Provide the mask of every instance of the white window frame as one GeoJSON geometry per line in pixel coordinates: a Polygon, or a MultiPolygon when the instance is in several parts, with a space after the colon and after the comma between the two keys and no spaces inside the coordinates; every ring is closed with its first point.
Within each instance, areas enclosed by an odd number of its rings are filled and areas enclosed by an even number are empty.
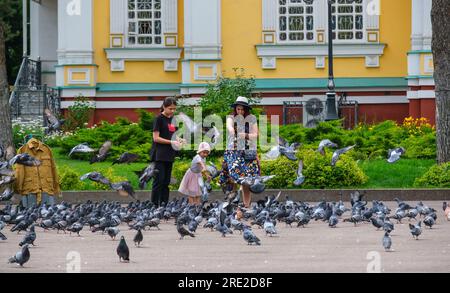
{"type": "MultiPolygon", "coordinates": [[[[335,4],[332,5],[337,8],[333,14],[336,18],[336,27],[335,32],[336,36],[333,40],[333,43],[339,44],[340,43],[368,43],[367,38],[367,17],[366,10],[367,8],[364,0],[353,0],[353,3],[349,4],[345,4],[339,3],[338,4],[339,0],[335,0],[335,4]],[[338,39],[339,32],[350,32],[350,30],[346,30],[340,31],[338,28],[338,17],[341,15],[351,15],[347,13],[338,13],[338,5],[353,5],[353,13],[351,14],[354,18],[354,26],[352,30],[353,34],[353,39],[338,39]],[[363,18],[362,23],[363,26],[361,30],[356,30],[356,16],[360,14],[363,18]],[[356,13],[355,11],[356,5],[362,6],[362,13],[356,13]],[[356,32],[362,31],[363,39],[356,39],[356,32]],[[361,3],[354,3],[357,1],[361,1],[361,3]]],[[[341,0],[344,1],[349,1],[347,0],[341,0]]],[[[328,16],[325,18],[328,19],[328,16]]],[[[324,13],[328,13],[327,11],[324,13]]],[[[328,29],[328,24],[327,27],[328,29]]]]}
{"type": "Polygon", "coordinates": [[[135,8],[134,10],[135,16],[134,20],[129,18],[129,13],[133,11],[129,10],[128,3],[131,0],[127,0],[126,21],[126,27],[125,25],[126,30],[125,39],[125,47],[130,48],[156,48],[165,47],[164,20],[164,15],[163,10],[164,0],[159,0],[161,6],[159,10],[161,16],[159,20],[161,24],[160,32],[159,36],[154,34],[155,24],[154,26],[155,21],[154,14],[155,13],[154,6],[154,0],[152,0],[152,4],[151,8],[152,18],[148,20],[152,21],[152,34],[144,36],[150,36],[153,40],[153,44],[138,44],[138,40],[139,36],[143,36],[138,33],[135,34],[136,38],[136,44],[129,44],[129,39],[130,35],[129,28],[130,21],[136,20],[136,30],[139,31],[139,26],[138,24],[139,20],[137,17],[138,11],[137,5],[139,0],[135,0],[135,8]],[[154,44],[156,36],[161,38],[161,44],[154,44]]]}
{"type": "Polygon", "coordinates": [[[281,4],[278,2],[281,0],[277,0],[277,9],[276,16],[277,14],[276,31],[276,38],[278,44],[311,44],[316,43],[317,38],[316,33],[316,19],[317,11],[316,7],[312,4],[307,6],[312,6],[313,10],[312,14],[306,14],[306,5],[302,0],[302,3],[296,4],[291,4],[290,1],[292,0],[286,0],[286,14],[282,15],[280,12],[281,4]],[[289,33],[291,32],[289,29],[289,3],[292,6],[296,6],[303,7],[304,11],[303,15],[305,20],[304,21],[304,27],[303,31],[298,32],[304,32],[305,36],[304,40],[289,40],[289,33]],[[279,35],[283,32],[280,29],[280,19],[282,16],[286,16],[286,40],[281,40],[279,35]],[[306,17],[310,15],[313,17],[313,27],[311,31],[306,30],[307,23],[306,25],[306,17]],[[307,40],[306,34],[309,32],[313,34],[313,39],[307,40]]]}

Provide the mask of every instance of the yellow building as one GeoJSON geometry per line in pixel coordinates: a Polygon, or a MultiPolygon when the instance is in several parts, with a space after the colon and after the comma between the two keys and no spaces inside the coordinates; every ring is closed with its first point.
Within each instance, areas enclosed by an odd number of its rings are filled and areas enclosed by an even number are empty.
{"type": "MultiPolygon", "coordinates": [[[[157,112],[165,96],[180,94],[191,97],[193,102],[205,92],[207,84],[216,80],[219,76],[234,77],[234,68],[243,68],[247,76],[256,78],[256,92],[261,93],[261,104],[269,114],[286,114],[286,103],[306,102],[314,98],[324,101],[328,82],[327,0],[58,0],[30,1],[31,58],[41,57],[44,82],[59,89],[63,109],[72,104],[74,97],[80,94],[95,101],[95,121],[112,120],[117,116],[136,118],[135,108],[144,108],[157,112]]],[[[358,102],[358,121],[369,122],[390,119],[401,121],[408,116],[425,116],[434,121],[434,97],[433,66],[431,50],[431,0],[333,0],[334,48],[334,73],[338,99],[358,102]]]]}

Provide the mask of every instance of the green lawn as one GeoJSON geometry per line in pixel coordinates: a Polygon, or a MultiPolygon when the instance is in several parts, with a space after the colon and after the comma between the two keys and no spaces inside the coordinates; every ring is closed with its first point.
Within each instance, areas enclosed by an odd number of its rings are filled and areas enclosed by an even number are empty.
{"type": "Polygon", "coordinates": [[[369,178],[368,182],[364,185],[360,187],[365,188],[412,188],[416,178],[422,176],[435,162],[435,160],[402,159],[390,165],[386,160],[380,160],[364,161],[359,163],[360,166],[369,178]]]}
{"type": "MultiPolygon", "coordinates": [[[[356,188],[413,188],[414,180],[422,175],[436,162],[432,160],[402,159],[393,164],[389,164],[384,160],[379,160],[365,161],[358,163],[369,178],[368,182],[364,185],[355,187],[356,188]]],[[[99,171],[111,180],[110,175],[126,178],[131,182],[134,188],[138,189],[138,178],[134,171],[140,171],[148,164],[142,163],[112,165],[112,158],[108,161],[91,165],[86,161],[70,159],[67,155],[61,154],[59,148],[54,148],[53,151],[55,157],[56,163],[59,168],[66,166],[72,169],[80,175],[94,171],[99,171]]],[[[190,160],[176,160],[174,166],[173,176],[180,181],[185,171],[189,165],[190,160]]],[[[87,179],[82,189],[87,190],[95,189],[90,181],[87,179]]],[[[216,165],[219,166],[219,160],[215,160],[216,165]]],[[[176,189],[176,186],[172,186],[171,189],[176,189]]],[[[219,186],[215,185],[216,189],[219,186]]],[[[148,185],[147,189],[151,188],[148,185]]]]}

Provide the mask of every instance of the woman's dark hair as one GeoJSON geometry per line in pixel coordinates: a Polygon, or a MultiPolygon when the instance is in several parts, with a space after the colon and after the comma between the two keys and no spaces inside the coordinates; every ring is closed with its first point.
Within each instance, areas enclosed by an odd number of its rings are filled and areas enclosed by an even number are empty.
{"type": "Polygon", "coordinates": [[[164,100],[160,110],[160,112],[163,112],[164,110],[164,108],[174,105],[176,106],[177,105],[176,98],[174,97],[166,97],[164,100]]]}
{"type": "MultiPolygon", "coordinates": [[[[250,116],[250,111],[249,107],[247,107],[243,106],[244,110],[244,118],[248,116],[249,114],[250,116]]],[[[237,116],[238,115],[236,109],[237,106],[235,106],[234,108],[233,106],[232,114],[233,112],[233,116],[237,116]]]]}

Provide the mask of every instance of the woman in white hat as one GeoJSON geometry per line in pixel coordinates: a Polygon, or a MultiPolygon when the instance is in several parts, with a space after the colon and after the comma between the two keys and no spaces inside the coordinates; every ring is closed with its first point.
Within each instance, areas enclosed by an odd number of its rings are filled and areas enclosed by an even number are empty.
{"type": "Polygon", "coordinates": [[[202,193],[201,189],[199,185],[199,178],[202,178],[202,173],[205,173],[206,177],[210,180],[210,175],[206,173],[206,158],[210,153],[211,149],[209,144],[207,142],[203,142],[199,144],[197,155],[193,159],[190,167],[186,172],[182,180],[178,191],[183,194],[187,196],[190,204],[199,204],[202,202],[200,200],[202,193]]]}
{"type": "MultiPolygon", "coordinates": [[[[225,191],[237,191],[237,183],[239,178],[256,176],[260,175],[260,166],[258,156],[256,150],[256,142],[258,134],[258,128],[255,115],[250,114],[251,107],[246,97],[239,96],[232,106],[233,110],[232,115],[227,117],[226,124],[228,137],[227,138],[227,146],[224,155],[224,159],[222,165],[222,170],[219,181],[225,191]]],[[[251,203],[251,193],[248,186],[240,186],[243,196],[243,202],[245,207],[249,207],[251,203]]]]}

